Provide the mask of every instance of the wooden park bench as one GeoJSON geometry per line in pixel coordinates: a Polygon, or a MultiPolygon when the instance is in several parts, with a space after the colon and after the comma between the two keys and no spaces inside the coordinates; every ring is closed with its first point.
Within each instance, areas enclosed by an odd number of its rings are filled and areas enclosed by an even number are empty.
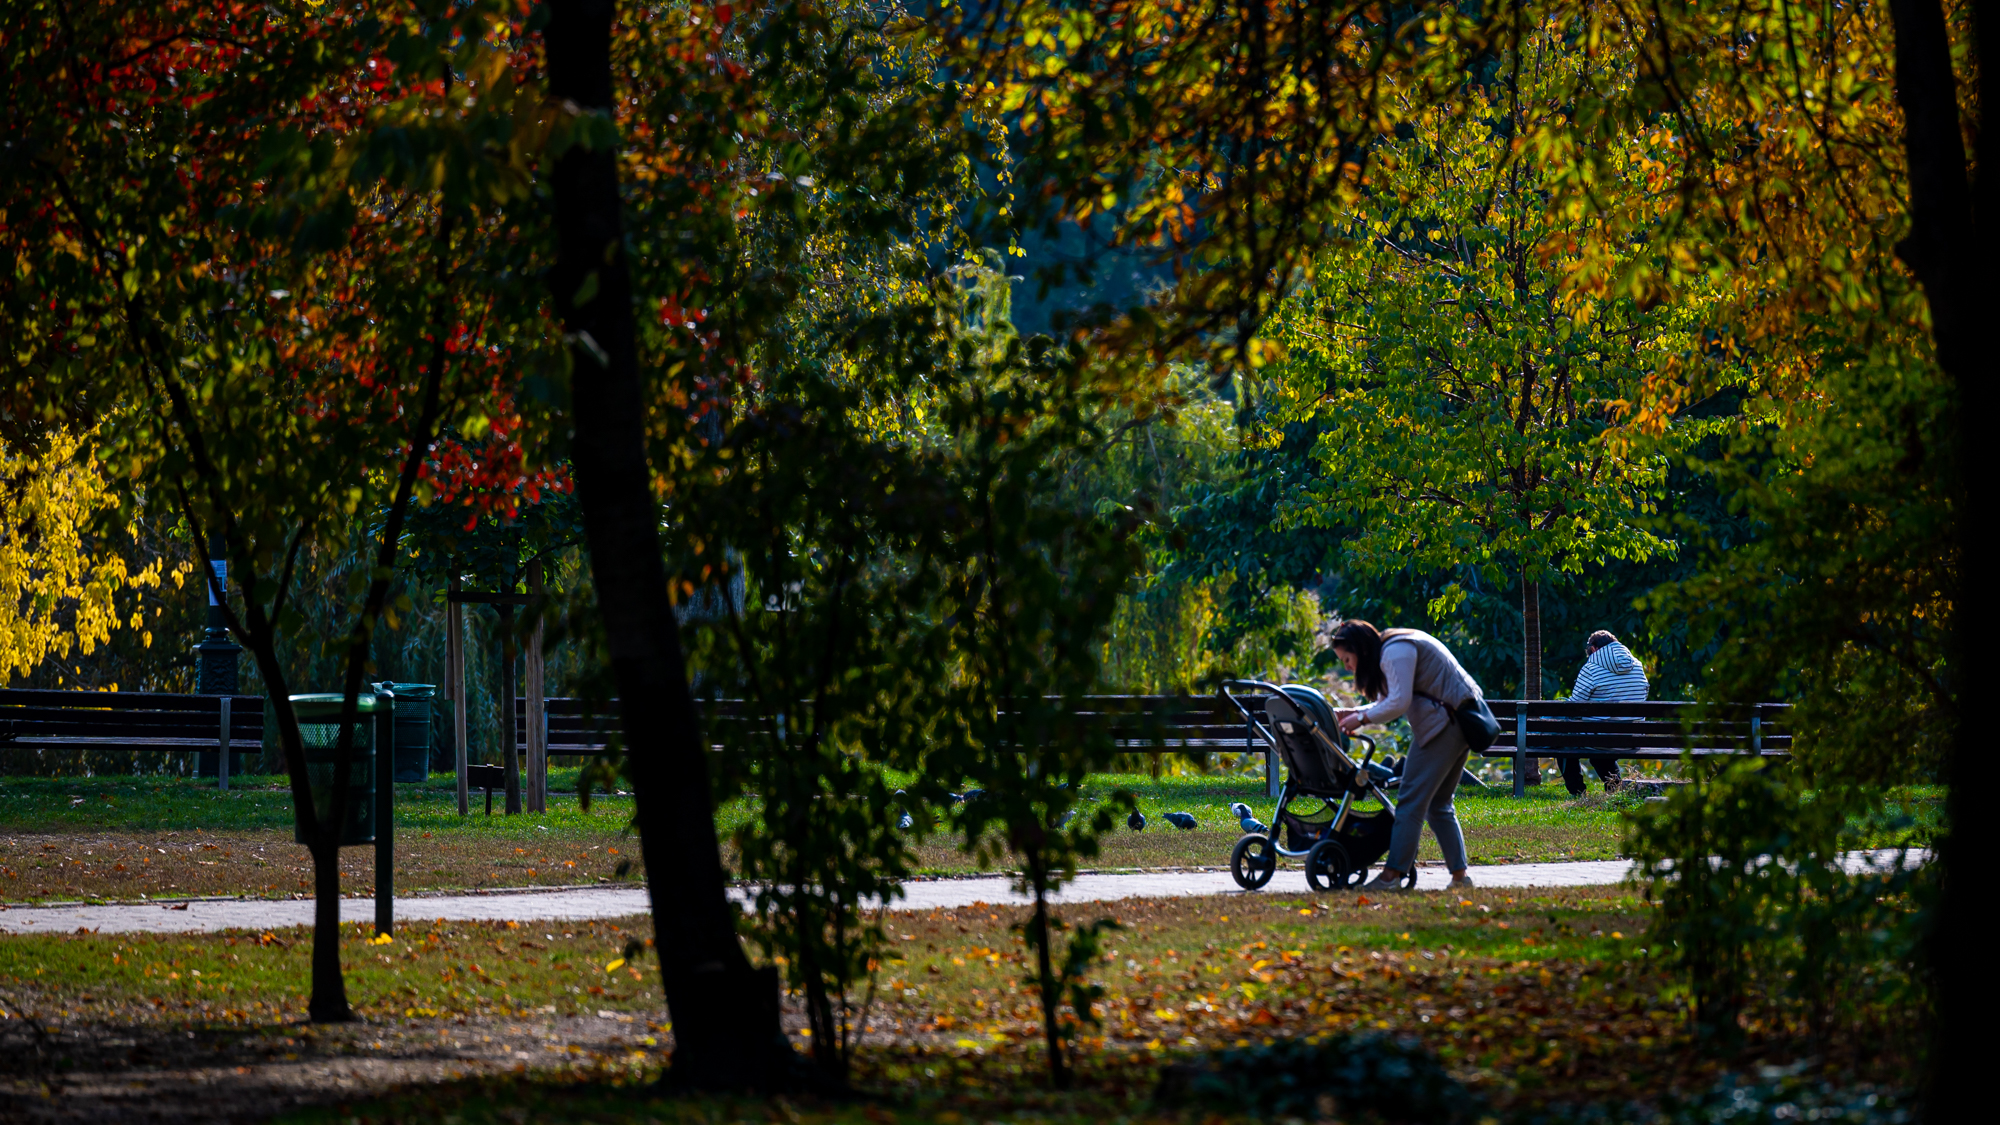
{"type": "Polygon", "coordinates": [[[120,752],[192,752],[213,756],[219,788],[227,789],[234,754],[263,750],[264,706],[263,697],[18,689],[0,689],[0,749],[113,751],[120,752]]]}
{"type": "Polygon", "coordinates": [[[1509,758],[1514,766],[1514,795],[1525,794],[1526,758],[1611,757],[1623,760],[1677,760],[1686,752],[1697,757],[1751,755],[1775,758],[1790,757],[1792,737],[1782,723],[1791,705],[1770,703],[1704,705],[1686,701],[1629,702],[1489,700],[1489,706],[1502,727],[1500,737],[1485,756],[1509,758]]]}
{"type": "MultiPolygon", "coordinates": [[[[1609,756],[1629,760],[1678,760],[1685,750],[1698,756],[1755,754],[1765,757],[1789,757],[1792,737],[1781,723],[1790,705],[1775,703],[1703,705],[1682,701],[1630,703],[1488,700],[1503,732],[1484,757],[1507,759],[1515,765],[1515,795],[1525,794],[1525,758],[1609,756]]],[[[1257,754],[1265,756],[1267,789],[1275,796],[1280,783],[1277,753],[1251,730],[1236,709],[1219,696],[1101,695],[1085,697],[1078,717],[1108,722],[1121,750],[1152,755],[1156,775],[1161,754],[1257,754]]],[[[549,755],[587,755],[601,751],[617,718],[611,713],[587,718],[580,700],[555,696],[546,700],[549,755]]],[[[526,700],[516,700],[517,732],[526,744],[526,700]]],[[[1238,693],[1238,698],[1254,706],[1261,696],[1238,693]]],[[[731,716],[733,701],[723,701],[723,718],[731,716]]]]}
{"type": "MultiPolygon", "coordinates": [[[[1123,751],[1152,754],[1155,775],[1162,754],[1266,753],[1268,748],[1259,743],[1232,709],[1217,697],[1103,695],[1084,697],[1080,718],[1111,723],[1113,736],[1123,751]]],[[[609,731],[616,727],[615,703],[604,704],[604,714],[586,715],[581,699],[552,696],[544,701],[549,756],[590,755],[604,749],[609,731]]],[[[516,699],[515,716],[518,745],[526,746],[529,735],[526,699],[516,699]]],[[[722,722],[736,717],[738,704],[727,699],[718,705],[722,722]]]]}

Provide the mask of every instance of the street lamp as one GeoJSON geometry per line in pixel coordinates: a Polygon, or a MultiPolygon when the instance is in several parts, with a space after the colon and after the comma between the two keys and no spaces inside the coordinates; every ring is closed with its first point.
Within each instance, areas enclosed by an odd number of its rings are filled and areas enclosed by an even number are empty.
{"type": "MultiPolygon", "coordinates": [[[[210,552],[213,580],[203,580],[202,585],[208,592],[207,618],[202,642],[194,647],[197,658],[197,694],[225,696],[221,706],[224,728],[224,740],[228,738],[230,698],[239,692],[238,655],[243,649],[230,639],[218,593],[226,590],[227,563],[222,540],[211,539],[210,552]]],[[[218,776],[223,788],[227,788],[227,777],[233,762],[223,762],[220,757],[222,750],[220,745],[216,751],[200,753],[197,760],[197,776],[218,776]]]]}
{"type": "Polygon", "coordinates": [[[208,592],[206,625],[202,642],[194,648],[198,656],[197,695],[235,695],[239,691],[238,656],[243,649],[230,639],[218,593],[227,589],[227,563],[222,540],[211,539],[210,552],[213,580],[201,583],[208,592]]]}

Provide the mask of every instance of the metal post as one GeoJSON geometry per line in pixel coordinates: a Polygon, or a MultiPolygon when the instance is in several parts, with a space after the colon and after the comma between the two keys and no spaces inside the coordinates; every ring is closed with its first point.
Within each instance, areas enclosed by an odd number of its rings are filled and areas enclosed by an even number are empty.
{"type": "Polygon", "coordinates": [[[1513,796],[1524,797],[1526,784],[1525,775],[1526,768],[1527,724],[1528,701],[1523,699],[1517,703],[1513,796]]]}
{"type": "Polygon", "coordinates": [[[220,697],[220,729],[218,767],[218,791],[227,792],[229,788],[232,750],[232,695],[225,694],[220,697]]]}
{"type": "MultiPolygon", "coordinates": [[[[207,616],[202,640],[194,649],[197,659],[197,694],[231,696],[239,691],[238,656],[243,649],[231,640],[223,613],[222,596],[226,596],[227,582],[226,544],[217,536],[208,543],[211,571],[202,584],[207,593],[207,616]]],[[[220,789],[227,789],[228,763],[219,759],[217,770],[220,789]]],[[[226,731],[220,753],[225,760],[229,752],[226,731]]],[[[196,772],[198,776],[204,771],[198,758],[196,772]]],[[[228,711],[225,701],[223,713],[226,727],[228,711]]]]}
{"type": "Polygon", "coordinates": [[[375,890],[376,928],[378,935],[393,935],[394,863],[393,777],[394,731],[394,705],[392,692],[377,691],[377,696],[388,700],[388,705],[377,708],[374,727],[375,835],[375,890]]]}
{"type": "MultiPolygon", "coordinates": [[[[1275,746],[1267,745],[1265,750],[1267,791],[1267,797],[1278,797],[1282,791],[1282,787],[1278,754],[1275,746]]],[[[1248,729],[1252,725],[1246,723],[1248,729]]]]}
{"type": "Polygon", "coordinates": [[[1761,705],[1754,704],[1750,724],[1751,746],[1753,753],[1761,756],[1761,705]]]}

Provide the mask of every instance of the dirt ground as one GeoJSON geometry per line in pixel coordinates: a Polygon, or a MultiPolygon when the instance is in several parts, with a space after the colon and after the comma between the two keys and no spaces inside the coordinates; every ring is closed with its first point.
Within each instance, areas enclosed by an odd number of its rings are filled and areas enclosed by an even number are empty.
{"type": "Polygon", "coordinates": [[[395,1087],[525,1070],[582,1076],[659,1067],[665,1047],[656,1020],[620,1012],[604,1016],[550,1016],[537,1020],[464,1017],[447,1024],[418,1019],[333,1026],[269,1025],[238,1028],[72,1024],[37,1030],[16,1019],[0,1025],[0,1120],[23,1123],[260,1122],[293,1109],[374,1095],[395,1087]]]}
{"type": "MultiPolygon", "coordinates": [[[[67,900],[131,901],[244,895],[269,898],[310,897],[310,855],[285,832],[262,830],[215,832],[193,829],[182,831],[0,835],[0,902],[67,900]]],[[[398,893],[501,887],[591,885],[619,880],[619,864],[630,861],[626,880],[643,875],[636,841],[612,834],[595,839],[560,836],[545,842],[474,836],[446,837],[406,831],[399,840],[394,860],[398,893]]],[[[342,849],[343,890],[351,894],[373,894],[375,850],[367,845],[342,849]]]]}

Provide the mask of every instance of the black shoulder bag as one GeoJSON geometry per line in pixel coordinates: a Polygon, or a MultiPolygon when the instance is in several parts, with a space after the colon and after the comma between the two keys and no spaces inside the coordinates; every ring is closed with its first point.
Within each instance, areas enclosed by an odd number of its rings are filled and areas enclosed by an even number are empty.
{"type": "Polygon", "coordinates": [[[1415,694],[1444,707],[1458,727],[1473,754],[1483,753],[1497,741],[1501,727],[1482,697],[1472,696],[1468,703],[1455,708],[1424,693],[1416,692],[1415,694]]]}

